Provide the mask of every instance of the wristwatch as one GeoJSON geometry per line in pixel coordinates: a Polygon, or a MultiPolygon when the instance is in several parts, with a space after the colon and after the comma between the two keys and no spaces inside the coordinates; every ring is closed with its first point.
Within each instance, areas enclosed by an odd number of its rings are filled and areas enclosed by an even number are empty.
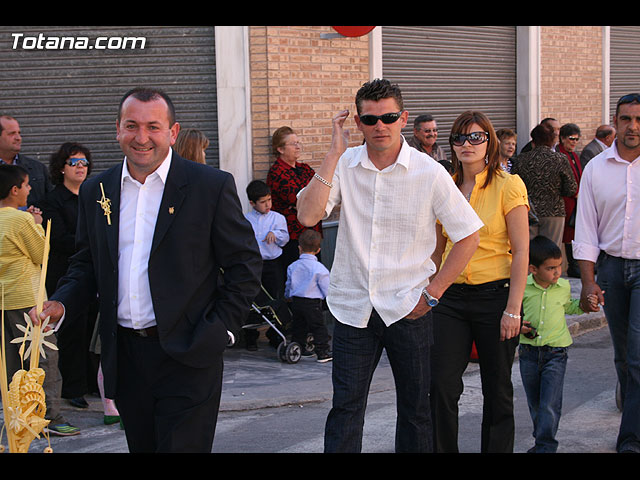
{"type": "Polygon", "coordinates": [[[438,305],[439,301],[440,300],[430,295],[425,288],[421,292],[425,299],[427,303],[430,307],[434,307],[438,305]]]}

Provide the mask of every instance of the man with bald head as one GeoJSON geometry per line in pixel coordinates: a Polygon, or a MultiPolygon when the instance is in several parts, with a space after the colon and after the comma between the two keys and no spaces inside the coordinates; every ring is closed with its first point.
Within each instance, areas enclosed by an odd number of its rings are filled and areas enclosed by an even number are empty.
{"type": "Polygon", "coordinates": [[[589,160],[611,146],[616,136],[616,132],[615,128],[609,125],[600,125],[597,129],[593,140],[588,144],[585,147],[581,153],[580,158],[580,162],[583,170],[589,160]]]}

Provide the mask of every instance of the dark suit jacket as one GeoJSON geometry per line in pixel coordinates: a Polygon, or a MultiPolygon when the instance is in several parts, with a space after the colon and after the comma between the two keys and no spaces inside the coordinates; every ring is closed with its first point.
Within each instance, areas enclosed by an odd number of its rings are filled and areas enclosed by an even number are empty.
{"type": "MultiPolygon", "coordinates": [[[[148,266],[150,286],[161,348],[177,362],[194,368],[209,367],[222,354],[228,342],[227,329],[237,337],[252,301],[259,292],[262,260],[251,226],[243,215],[232,175],[214,168],[183,159],[174,152],[159,211],[148,266]],[[222,283],[219,277],[221,268],[224,272],[222,283]]],[[[50,299],[60,301],[69,309],[75,309],[98,291],[100,299],[100,317],[101,361],[104,374],[106,396],[114,399],[117,367],[118,242],[120,185],[122,164],[84,182],[80,191],[76,240],[78,251],[72,258],[70,268],[50,299]],[[100,182],[111,203],[111,226],[98,202],[101,198],[100,182]]]]}
{"type": "Polygon", "coordinates": [[[36,204],[42,211],[43,225],[46,225],[47,220],[51,220],[50,250],[47,269],[46,288],[48,293],[53,293],[58,281],[66,272],[69,265],[69,258],[76,252],[75,241],[75,235],[78,213],[78,196],[66,188],[63,184],[58,184],[52,191],[47,194],[43,200],[36,204]]]}
{"type": "Polygon", "coordinates": [[[27,206],[39,204],[38,203],[43,200],[47,193],[53,190],[53,186],[51,182],[47,166],[37,160],[36,160],[18,153],[18,159],[17,164],[21,166],[27,170],[29,175],[29,182],[31,189],[27,202],[27,206]]]}
{"type": "Polygon", "coordinates": [[[582,168],[595,156],[602,152],[604,149],[601,144],[594,139],[588,144],[585,147],[581,153],[580,158],[580,163],[582,168]]]}

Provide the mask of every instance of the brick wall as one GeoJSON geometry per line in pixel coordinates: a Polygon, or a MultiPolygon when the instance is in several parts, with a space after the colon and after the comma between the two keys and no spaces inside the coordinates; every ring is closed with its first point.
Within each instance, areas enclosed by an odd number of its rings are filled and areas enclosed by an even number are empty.
{"type": "MultiPolygon", "coordinates": [[[[338,110],[347,108],[353,112],[355,93],[362,84],[369,80],[369,37],[322,39],[321,34],[336,33],[328,26],[251,26],[249,30],[253,156],[254,178],[264,179],[274,158],[271,152],[271,136],[278,127],[288,125],[295,131],[303,145],[302,161],[316,167],[323,159],[331,141],[331,119],[338,110]]],[[[362,139],[351,116],[347,123],[353,144],[361,143],[362,139]]]]}
{"type": "Polygon", "coordinates": [[[592,140],[596,129],[602,122],[602,26],[541,26],[541,118],[554,117],[562,124],[575,123],[581,128],[581,139],[576,150],[581,151],[584,146],[592,140]]]}

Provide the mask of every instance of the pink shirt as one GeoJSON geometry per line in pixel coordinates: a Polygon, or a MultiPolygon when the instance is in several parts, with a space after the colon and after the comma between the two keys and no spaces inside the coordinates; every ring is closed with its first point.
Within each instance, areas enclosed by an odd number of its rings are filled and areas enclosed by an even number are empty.
{"type": "Polygon", "coordinates": [[[628,259],[640,259],[640,156],[631,162],[624,160],[619,156],[615,141],[612,146],[593,158],[584,169],[579,189],[575,236],[573,242],[573,254],[575,259],[596,262],[599,254],[602,250],[612,256],[628,259]]]}

